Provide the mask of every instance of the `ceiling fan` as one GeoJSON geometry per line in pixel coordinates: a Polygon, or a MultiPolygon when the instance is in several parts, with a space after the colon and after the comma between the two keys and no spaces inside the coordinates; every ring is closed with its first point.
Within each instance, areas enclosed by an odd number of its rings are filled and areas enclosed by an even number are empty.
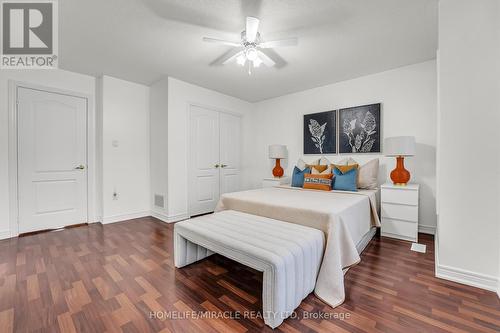
{"type": "Polygon", "coordinates": [[[237,42],[218,39],[214,38],[204,37],[202,41],[225,45],[234,46],[234,48],[228,51],[214,61],[212,65],[224,65],[235,60],[238,65],[243,66],[248,65],[248,74],[251,74],[252,69],[259,67],[262,63],[269,67],[275,66],[278,63],[284,61],[273,52],[269,52],[269,50],[277,47],[294,46],[298,44],[298,40],[296,37],[271,41],[262,41],[261,36],[258,30],[260,22],[258,18],[248,16],[246,19],[246,29],[241,32],[241,41],[237,42]]]}

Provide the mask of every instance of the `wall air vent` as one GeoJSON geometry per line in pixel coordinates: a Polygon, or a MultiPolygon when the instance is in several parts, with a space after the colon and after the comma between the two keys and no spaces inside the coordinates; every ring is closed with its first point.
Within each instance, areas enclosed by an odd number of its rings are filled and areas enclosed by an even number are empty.
{"type": "Polygon", "coordinates": [[[164,197],[163,195],[155,194],[154,199],[154,205],[157,207],[164,208],[164,197]]]}

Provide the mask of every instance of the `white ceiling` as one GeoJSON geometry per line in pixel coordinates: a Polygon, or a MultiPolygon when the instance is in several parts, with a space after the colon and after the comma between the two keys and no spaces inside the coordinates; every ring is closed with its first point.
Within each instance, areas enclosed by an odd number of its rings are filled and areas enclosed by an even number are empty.
{"type": "Polygon", "coordinates": [[[435,58],[437,46],[437,0],[65,0],[60,2],[60,45],[60,68],[96,76],[104,74],[148,85],[167,75],[253,102],[435,58]],[[299,46],[274,50],[289,64],[280,69],[261,66],[250,77],[243,68],[234,64],[210,67],[209,63],[231,48],[202,42],[204,36],[229,39],[238,41],[247,15],[258,16],[261,20],[260,31],[264,40],[299,36],[299,46]]]}

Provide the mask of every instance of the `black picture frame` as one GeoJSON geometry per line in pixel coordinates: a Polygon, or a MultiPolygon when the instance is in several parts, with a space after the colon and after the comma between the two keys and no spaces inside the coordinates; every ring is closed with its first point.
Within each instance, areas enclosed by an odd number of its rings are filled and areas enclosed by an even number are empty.
{"type": "Polygon", "coordinates": [[[328,111],[304,115],[303,124],[303,140],[304,154],[324,155],[329,154],[337,154],[337,113],[336,109],[331,111],[328,111]]]}
{"type": "Polygon", "coordinates": [[[339,109],[339,154],[358,154],[381,153],[381,103],[339,109]]]}

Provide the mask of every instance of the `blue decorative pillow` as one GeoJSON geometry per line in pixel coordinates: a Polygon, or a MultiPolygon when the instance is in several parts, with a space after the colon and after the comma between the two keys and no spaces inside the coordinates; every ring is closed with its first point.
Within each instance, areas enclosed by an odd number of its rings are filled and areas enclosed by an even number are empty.
{"type": "Polygon", "coordinates": [[[311,173],[311,169],[308,167],[306,167],[302,172],[298,167],[294,167],[293,173],[292,176],[292,184],[291,182],[292,187],[301,187],[302,189],[304,182],[304,175],[307,174],[311,173]]]}
{"type": "Polygon", "coordinates": [[[358,170],[356,168],[349,171],[343,174],[341,171],[336,168],[334,168],[333,172],[335,175],[334,179],[333,190],[352,191],[357,191],[357,174],[358,170]]]}

